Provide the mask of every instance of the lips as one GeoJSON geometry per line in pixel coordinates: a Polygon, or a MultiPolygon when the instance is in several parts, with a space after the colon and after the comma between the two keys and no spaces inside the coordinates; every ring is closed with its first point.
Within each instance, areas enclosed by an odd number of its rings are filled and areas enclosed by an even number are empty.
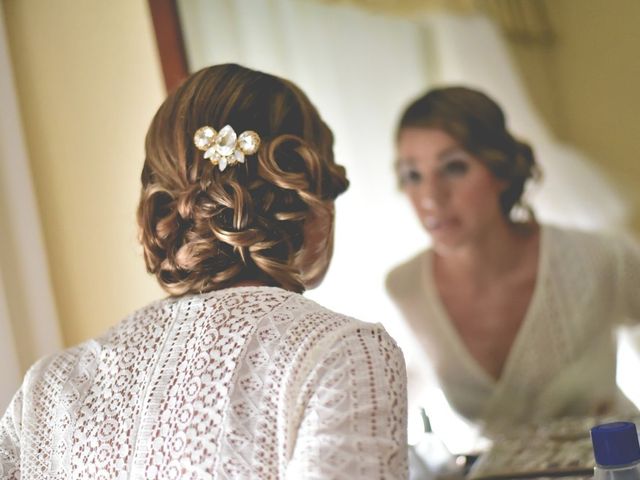
{"type": "Polygon", "coordinates": [[[442,222],[442,221],[436,218],[430,217],[426,217],[424,218],[423,219],[423,223],[426,228],[430,230],[439,228],[441,226],[442,222]]]}
{"type": "Polygon", "coordinates": [[[430,216],[426,216],[422,218],[422,222],[426,229],[430,231],[437,231],[443,229],[452,225],[453,221],[449,219],[443,219],[435,217],[430,216]]]}

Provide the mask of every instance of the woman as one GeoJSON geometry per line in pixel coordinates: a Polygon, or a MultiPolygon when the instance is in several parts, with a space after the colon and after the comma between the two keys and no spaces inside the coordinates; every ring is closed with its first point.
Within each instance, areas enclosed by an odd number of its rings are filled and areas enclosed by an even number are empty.
{"type": "Polygon", "coordinates": [[[331,132],[302,91],[286,80],[231,64],[206,68],[194,74],[162,103],[147,133],[138,220],[147,268],[171,296],[142,308],[101,337],[42,360],[31,368],[0,424],[0,477],[29,479],[60,478],[405,478],[406,474],[405,375],[402,354],[381,326],[363,323],[328,310],[300,295],[321,281],[331,260],[335,198],[348,187],[344,168],[334,163],[331,132]]]}
{"type": "MultiPolygon", "coordinates": [[[[484,428],[489,435],[521,423],[565,416],[624,412],[634,408],[616,386],[616,347],[613,332],[617,325],[640,318],[640,248],[630,240],[539,224],[521,199],[526,182],[538,173],[532,149],[510,135],[501,108],[485,94],[464,87],[434,89],[412,103],[402,115],[397,134],[397,171],[402,190],[407,194],[419,218],[432,240],[432,246],[393,270],[387,277],[387,288],[421,346],[432,361],[434,372],[449,403],[463,416],[484,428]]],[[[421,382],[410,372],[410,390],[421,382]]]]}

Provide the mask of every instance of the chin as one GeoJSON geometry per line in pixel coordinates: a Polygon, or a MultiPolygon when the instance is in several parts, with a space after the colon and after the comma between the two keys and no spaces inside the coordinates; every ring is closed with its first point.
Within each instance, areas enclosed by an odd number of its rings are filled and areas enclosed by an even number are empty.
{"type": "Polygon", "coordinates": [[[449,234],[438,235],[430,234],[432,241],[433,249],[439,253],[445,254],[449,252],[454,252],[459,249],[465,247],[468,243],[468,237],[458,234],[455,235],[449,234]]]}

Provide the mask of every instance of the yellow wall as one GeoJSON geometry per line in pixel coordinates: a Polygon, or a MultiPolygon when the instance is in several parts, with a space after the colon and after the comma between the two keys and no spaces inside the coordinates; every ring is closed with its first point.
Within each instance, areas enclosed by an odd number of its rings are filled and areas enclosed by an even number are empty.
{"type": "Polygon", "coordinates": [[[165,95],[150,18],[145,0],[55,0],[5,0],[3,4],[22,115],[60,320],[65,342],[69,345],[100,333],[127,313],[162,294],[154,279],[146,274],[141,254],[136,242],[135,213],[140,172],[143,160],[143,138],[151,118],[165,95]]]}
{"type": "Polygon", "coordinates": [[[640,233],[640,71],[640,30],[637,25],[640,20],[640,0],[545,0],[557,38],[551,47],[512,44],[514,54],[533,99],[558,137],[578,147],[599,163],[629,200],[633,230],[640,233]]]}

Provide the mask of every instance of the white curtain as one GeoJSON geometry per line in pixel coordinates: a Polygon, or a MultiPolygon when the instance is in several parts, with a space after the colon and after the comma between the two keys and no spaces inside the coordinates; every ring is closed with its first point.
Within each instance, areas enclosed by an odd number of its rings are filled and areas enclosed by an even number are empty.
{"type": "MultiPolygon", "coordinates": [[[[216,63],[235,62],[292,79],[308,94],[336,135],[336,159],[346,166],[353,186],[337,203],[336,253],[327,280],[308,296],[329,307],[367,321],[382,322],[401,345],[409,363],[429,365],[402,326],[384,290],[384,276],[391,267],[426,246],[428,240],[396,187],[392,168],[394,124],[406,102],[437,83],[467,84],[484,90],[503,104],[514,130],[533,145],[547,177],[531,199],[541,219],[590,228],[615,227],[624,219],[625,209],[615,192],[579,152],[554,140],[528,100],[507,53],[507,49],[492,22],[481,16],[432,15],[413,20],[377,15],[353,6],[326,5],[310,1],[276,0],[183,0],[178,2],[191,71],[216,63]]],[[[425,406],[432,415],[432,425],[449,447],[456,451],[470,451],[476,439],[467,425],[450,411],[441,392],[433,388],[425,406]]],[[[410,424],[410,440],[419,432],[422,423],[413,415],[410,424]]]]}
{"type": "Polygon", "coordinates": [[[0,200],[0,416],[17,389],[26,370],[37,358],[55,351],[62,345],[50,282],[44,246],[21,124],[6,34],[3,8],[0,2],[0,200]]]}

